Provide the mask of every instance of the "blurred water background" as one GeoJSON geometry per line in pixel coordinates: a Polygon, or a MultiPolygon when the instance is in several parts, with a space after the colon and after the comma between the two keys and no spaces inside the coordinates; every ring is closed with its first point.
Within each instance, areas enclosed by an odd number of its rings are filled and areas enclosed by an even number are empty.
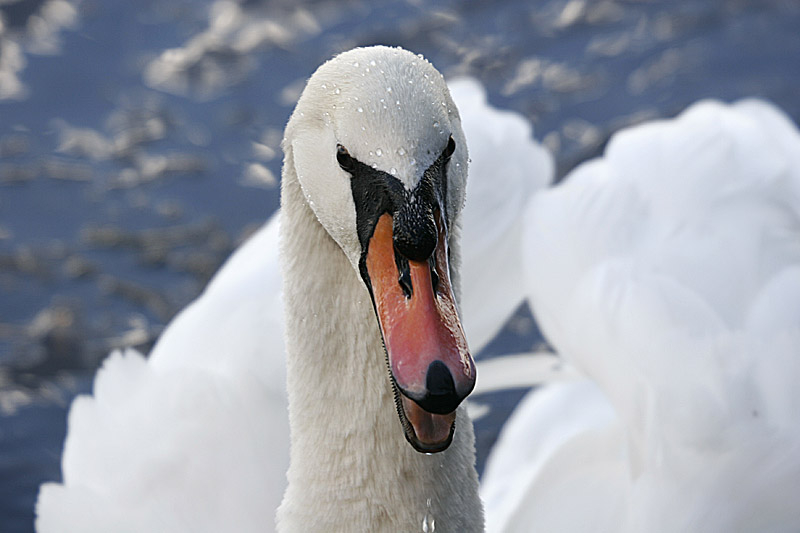
{"type": "MultiPolygon", "coordinates": [[[[579,162],[599,152],[612,131],[647,119],[673,116],[690,103],[710,96],[728,101],[755,95],[777,103],[797,122],[800,118],[800,6],[796,0],[690,0],[681,2],[637,0],[448,1],[218,0],[0,0],[0,532],[32,532],[33,507],[39,482],[60,479],[59,463],[69,403],[76,394],[90,390],[93,372],[111,348],[131,345],[147,351],[171,317],[196,296],[227,255],[277,208],[281,132],[307,77],[326,59],[351,47],[378,43],[401,46],[425,55],[448,77],[471,75],[486,85],[492,105],[517,111],[532,122],[536,134],[556,155],[558,179],[579,162]]],[[[528,309],[522,308],[479,358],[531,349],[543,342],[528,309]]],[[[507,413],[525,391],[509,391],[481,399],[496,408],[477,425],[480,468],[507,413]]]]}

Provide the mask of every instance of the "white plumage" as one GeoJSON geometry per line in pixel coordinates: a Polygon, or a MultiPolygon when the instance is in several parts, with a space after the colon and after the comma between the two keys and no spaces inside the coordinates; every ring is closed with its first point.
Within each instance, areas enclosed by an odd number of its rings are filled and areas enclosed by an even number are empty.
{"type": "MultiPolygon", "coordinates": [[[[147,359],[132,350],[110,355],[97,375],[93,397],[78,397],[69,414],[69,429],[62,463],[64,483],[43,485],[37,505],[37,532],[177,531],[267,531],[273,528],[275,512],[285,488],[289,449],[280,269],[278,263],[278,225],[281,217],[277,214],[232,255],[201,296],[172,321],[147,359]]],[[[463,117],[473,170],[467,193],[472,197],[463,211],[462,280],[470,285],[460,302],[464,326],[474,353],[492,337],[525,295],[516,290],[521,282],[518,227],[527,198],[552,179],[552,157],[532,140],[530,126],[517,115],[488,107],[481,85],[465,79],[450,85],[463,117]],[[517,253],[506,261],[492,253],[497,242],[517,253]],[[495,274],[505,289],[498,292],[478,281],[495,274]],[[492,156],[503,149],[514,155],[503,168],[497,165],[492,156]],[[494,219],[493,232],[485,232],[485,218],[494,219]]],[[[437,532],[447,527],[441,520],[437,532]]]]}
{"type": "Polygon", "coordinates": [[[731,106],[707,100],[691,107],[676,119],[645,124],[614,135],[603,157],[578,167],[561,185],[536,197],[529,206],[525,243],[527,284],[535,313],[548,339],[568,361],[589,378],[584,382],[554,385],[527,398],[518,408],[489,460],[483,488],[490,531],[643,531],[666,532],[795,531],[800,529],[800,443],[800,357],[800,135],[784,115],[763,101],[744,101],[731,106]]]}
{"type": "Polygon", "coordinates": [[[273,218],[238,250],[215,277],[200,298],[175,317],[147,359],[133,350],[115,353],[107,359],[96,377],[93,396],[78,397],[70,410],[67,438],[62,463],[64,484],[43,484],[37,505],[37,532],[262,531],[273,524],[275,511],[283,493],[289,448],[279,271],[277,261],[277,218],[273,218]]]}
{"type": "MultiPolygon", "coordinates": [[[[528,395],[511,417],[490,457],[482,488],[489,531],[654,531],[795,531],[800,529],[800,511],[795,501],[800,491],[800,357],[800,136],[792,123],[772,106],[758,101],[697,103],[676,119],[646,124],[615,134],[603,157],[576,168],[559,187],[528,198],[552,176],[552,163],[521,118],[489,108],[477,83],[467,82],[451,87],[460,109],[473,163],[463,224],[461,310],[467,335],[475,352],[496,333],[510,312],[526,295],[548,340],[585,379],[551,385],[528,395]]],[[[112,354],[98,374],[93,397],[78,398],[72,408],[63,464],[64,485],[43,485],[38,505],[38,531],[268,531],[285,486],[288,446],[277,241],[277,216],[236,252],[199,299],[174,320],[147,361],[134,351],[112,354]]]]}

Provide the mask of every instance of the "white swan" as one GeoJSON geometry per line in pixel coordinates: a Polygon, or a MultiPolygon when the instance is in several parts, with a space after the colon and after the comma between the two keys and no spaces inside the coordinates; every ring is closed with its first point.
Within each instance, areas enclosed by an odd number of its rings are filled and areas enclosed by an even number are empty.
{"type": "MultiPolygon", "coordinates": [[[[281,281],[277,258],[279,216],[275,217],[234,254],[202,295],[171,323],[147,360],[132,351],[114,354],[105,362],[95,381],[94,396],[77,398],[71,410],[63,463],[64,484],[44,484],[37,505],[37,531],[269,531],[284,488],[288,453],[282,307],[278,294],[281,281]]],[[[529,124],[516,114],[493,110],[486,105],[482,89],[472,81],[453,84],[452,91],[464,116],[463,124],[472,146],[472,176],[466,190],[472,199],[464,210],[463,282],[468,284],[461,305],[470,346],[476,351],[493,336],[524,295],[517,290],[520,280],[518,221],[528,197],[552,178],[552,160],[531,138],[529,124]],[[483,280],[494,271],[499,289],[489,293],[483,280]],[[498,167],[494,155],[499,149],[515,155],[498,167]],[[485,232],[485,220],[494,220],[493,231],[485,232]]],[[[406,121],[382,122],[385,133],[398,126],[402,134],[413,136],[414,98],[402,85],[417,81],[439,108],[446,99],[441,79],[424,60],[397,50],[378,49],[342,56],[329,65],[346,67],[357,79],[379,74],[391,77],[389,83],[364,88],[381,92],[370,104],[400,106],[406,121]],[[384,61],[406,66],[399,73],[376,63],[384,61]]],[[[473,500],[465,516],[454,518],[430,485],[408,502],[407,513],[418,530],[428,512],[438,531],[456,530],[464,520],[479,528],[479,508],[473,500]]],[[[307,98],[309,104],[300,114],[322,105],[322,127],[327,119],[359,142],[361,124],[370,126],[368,142],[375,138],[368,92],[343,103],[359,127],[347,130],[348,119],[327,115],[344,86],[332,86],[324,101],[307,98]]],[[[444,455],[420,456],[405,443],[393,409],[379,422],[388,439],[400,442],[399,453],[412,461],[442,464],[444,455]]],[[[404,156],[409,164],[415,139],[402,146],[388,138],[371,150],[379,168],[392,170],[391,159],[404,156]]],[[[372,387],[385,403],[388,383],[382,358],[369,372],[380,377],[372,387]]],[[[360,529],[361,514],[338,507],[333,514],[351,529],[360,529]]],[[[355,422],[369,423],[365,409],[376,405],[349,403],[347,411],[362,417],[355,422]]],[[[469,434],[457,435],[464,465],[470,465],[469,434]]],[[[465,167],[464,141],[460,141],[453,162],[465,167]]],[[[325,416],[329,407],[325,397],[315,409],[317,416],[325,416]]],[[[381,501],[368,508],[364,499],[360,511],[381,512],[381,501]]],[[[351,475],[379,475],[355,467],[351,475]]],[[[452,127],[458,135],[456,124],[441,120],[438,128],[452,127]]],[[[363,315],[362,319],[377,327],[371,311],[363,315]]],[[[347,445],[355,439],[350,436],[329,445],[347,445]]],[[[360,458],[352,448],[340,460],[360,458]]],[[[339,268],[342,275],[352,275],[353,267],[339,268]]],[[[361,443],[372,454],[376,442],[361,443]]],[[[305,327],[304,337],[321,331],[305,327]]],[[[343,289],[332,285],[324,288],[331,293],[343,289]]],[[[362,286],[362,303],[371,308],[362,286]]],[[[470,467],[461,472],[473,482],[470,467]]],[[[310,126],[303,133],[314,134],[314,127],[310,126]]],[[[321,475],[316,467],[309,475],[321,475]]]]}
{"type": "Polygon", "coordinates": [[[453,287],[458,287],[459,219],[466,186],[467,151],[458,113],[440,74],[421,58],[397,49],[379,48],[347,52],[320,67],[309,81],[286,128],[282,182],[282,242],[291,453],[287,491],[278,512],[278,531],[400,531],[418,529],[430,513],[439,527],[451,531],[483,531],[483,514],[479,496],[471,424],[460,402],[474,387],[475,368],[456,314],[453,287]]]}
{"type": "Polygon", "coordinates": [[[615,135],[602,158],[579,166],[561,185],[535,197],[529,208],[525,245],[530,299],[543,331],[556,349],[589,379],[551,386],[526,398],[509,421],[489,459],[482,488],[490,531],[703,532],[800,531],[800,387],[800,175],[800,133],[783,114],[764,102],[750,100],[728,106],[714,101],[697,103],[676,119],[643,125],[615,135]]]}

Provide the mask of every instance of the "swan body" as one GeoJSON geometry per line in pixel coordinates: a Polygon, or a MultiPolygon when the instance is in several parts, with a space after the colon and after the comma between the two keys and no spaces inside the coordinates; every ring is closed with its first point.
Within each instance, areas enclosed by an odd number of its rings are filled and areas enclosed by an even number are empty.
{"type": "MultiPolygon", "coordinates": [[[[111,354],[95,379],[94,395],[78,397],[71,408],[62,466],[64,482],[43,484],[37,504],[36,528],[40,533],[130,531],[174,532],[181,531],[268,531],[273,528],[275,512],[284,494],[289,456],[282,280],[278,254],[281,214],[277,214],[232,255],[199,298],[177,316],[166,329],[147,359],[132,350],[111,354]]],[[[451,92],[462,113],[464,130],[473,150],[467,202],[462,214],[463,225],[462,280],[466,287],[459,306],[470,346],[477,353],[494,335],[525,296],[518,290],[522,277],[519,224],[528,198],[552,179],[552,158],[531,137],[530,126],[518,115],[489,108],[478,82],[463,80],[451,83],[451,92]],[[499,172],[494,155],[501,149],[513,155],[499,172]],[[483,282],[491,273],[503,290],[489,291],[483,282]],[[488,252],[493,249],[515,251],[503,262],[488,252]],[[485,231],[486,219],[493,220],[493,232],[485,231]]],[[[410,504],[415,531],[426,517],[436,521],[437,532],[455,528],[465,517],[451,519],[430,487],[423,488],[410,504]]],[[[369,375],[378,381],[369,385],[385,411],[387,371],[380,356],[380,369],[368,366],[369,375]]],[[[365,505],[348,517],[337,508],[338,520],[355,531],[358,517],[382,509],[365,505]]],[[[468,424],[460,424],[455,438],[468,466],[470,462],[468,424]]],[[[339,459],[353,461],[352,479],[368,476],[373,465],[356,461],[353,453],[339,459]]],[[[378,427],[394,439],[399,428],[392,405],[390,416],[378,427]]],[[[312,226],[311,235],[325,242],[326,237],[301,208],[294,215],[312,226]]],[[[357,300],[347,303],[360,318],[373,325],[376,318],[357,306],[357,300]]],[[[420,457],[429,464],[443,464],[441,454],[420,457]]],[[[353,274],[339,262],[334,272],[347,278],[353,274]]],[[[346,287],[363,296],[365,289],[351,280],[346,287]]],[[[286,518],[286,529],[303,519],[286,518]]],[[[401,456],[409,450],[401,435],[401,456]]],[[[405,464],[400,470],[405,474],[416,471],[405,464]]],[[[370,383],[365,375],[354,386],[370,383]]],[[[365,332],[375,342],[376,329],[365,332]]],[[[318,416],[325,417],[328,411],[318,407],[318,416]]],[[[320,475],[307,465],[308,476],[320,475]]],[[[342,255],[327,242],[330,253],[342,255]]],[[[381,475],[392,469],[383,463],[381,475]]],[[[363,417],[361,431],[370,421],[363,417]]],[[[345,448],[349,441],[335,443],[345,448]]],[[[479,528],[479,517],[471,527],[479,528]]]]}
{"type": "Polygon", "coordinates": [[[580,166],[559,186],[536,196],[530,203],[525,241],[527,285],[534,312],[548,340],[586,379],[551,386],[526,398],[511,417],[488,461],[482,489],[490,531],[740,532],[753,531],[783,532],[800,530],[800,432],[799,359],[800,327],[800,133],[783,114],[767,103],[750,100],[731,105],[710,101],[697,103],[675,119],[645,124],[614,135],[603,157],[580,166]]]}

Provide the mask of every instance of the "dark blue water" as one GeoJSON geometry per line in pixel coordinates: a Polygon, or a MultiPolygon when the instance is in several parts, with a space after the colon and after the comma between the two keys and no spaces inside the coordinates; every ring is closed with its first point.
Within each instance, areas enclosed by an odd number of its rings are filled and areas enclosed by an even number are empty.
{"type": "MultiPolygon", "coordinates": [[[[181,0],[159,1],[69,0],[75,12],[71,25],[52,23],[54,30],[43,38],[28,30],[30,22],[47,11],[45,0],[24,0],[0,5],[4,24],[0,36],[0,58],[20,57],[24,64],[0,60],[0,77],[17,80],[20,87],[0,86],[0,532],[31,531],[36,488],[41,481],[59,479],[59,456],[66,426],[66,408],[74,394],[88,390],[93,369],[110,349],[130,343],[147,350],[174,313],[191,300],[237,243],[278,206],[277,188],[267,182],[252,183],[245,178],[250,164],[279,177],[281,154],[272,154],[304,79],[333,54],[360,44],[400,45],[425,55],[448,76],[467,74],[482,80],[494,105],[522,112],[557,156],[559,178],[578,162],[599,152],[612,131],[644,119],[675,114],[697,99],[713,97],[729,101],[748,96],[766,97],[800,120],[800,4],[791,0],[590,1],[362,1],[240,2],[241,17],[226,30],[210,28],[225,17],[221,3],[181,0]],[[212,32],[219,42],[167,74],[155,68],[166,49],[177,49],[178,56],[212,32]],[[241,40],[245,23],[274,21],[253,43],[241,40]]],[[[481,399],[497,406],[493,415],[476,427],[481,466],[504,417],[524,391],[512,391],[481,399]]],[[[534,327],[506,329],[482,356],[526,349],[540,341],[534,327]]],[[[523,309],[516,324],[531,323],[523,309]]]]}

